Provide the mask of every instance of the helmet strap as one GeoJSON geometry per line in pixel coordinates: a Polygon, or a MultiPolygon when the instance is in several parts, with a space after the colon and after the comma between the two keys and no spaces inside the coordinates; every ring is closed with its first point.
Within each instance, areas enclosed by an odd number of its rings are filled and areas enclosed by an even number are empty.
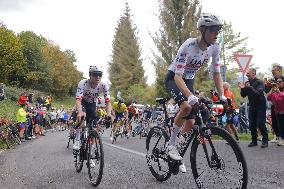
{"type": "Polygon", "coordinates": [[[206,43],[207,47],[211,46],[211,44],[206,41],[205,36],[206,31],[208,28],[209,27],[205,27],[205,29],[202,33],[201,31],[202,36],[201,39],[202,40],[206,43]]]}

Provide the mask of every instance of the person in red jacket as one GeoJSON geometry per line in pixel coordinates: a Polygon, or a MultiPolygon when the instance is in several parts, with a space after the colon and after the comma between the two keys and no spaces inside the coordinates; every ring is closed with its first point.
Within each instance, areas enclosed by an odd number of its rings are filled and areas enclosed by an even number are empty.
{"type": "Polygon", "coordinates": [[[228,82],[224,82],[223,84],[224,92],[224,96],[228,99],[230,99],[229,108],[227,109],[226,116],[226,125],[225,127],[227,131],[231,134],[233,133],[237,142],[239,142],[239,139],[238,132],[235,127],[233,123],[234,122],[234,118],[236,107],[236,105],[234,99],[234,95],[230,89],[230,84],[228,82]]]}
{"type": "Polygon", "coordinates": [[[274,110],[276,114],[277,125],[278,127],[280,139],[279,138],[278,146],[284,146],[284,76],[282,76],[277,79],[277,85],[274,85],[269,93],[267,97],[268,100],[272,102],[274,106],[274,110]]]}
{"type": "Polygon", "coordinates": [[[29,101],[28,100],[26,93],[25,92],[21,94],[18,100],[18,104],[20,105],[25,104],[29,101]]]}

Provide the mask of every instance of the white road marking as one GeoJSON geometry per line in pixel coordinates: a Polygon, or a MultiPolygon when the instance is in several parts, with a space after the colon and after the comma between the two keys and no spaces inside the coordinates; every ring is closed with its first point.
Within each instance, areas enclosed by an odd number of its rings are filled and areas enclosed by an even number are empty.
{"type": "Polygon", "coordinates": [[[135,154],[139,156],[146,157],[146,154],[136,151],[122,147],[114,145],[109,143],[103,142],[103,144],[104,144],[111,147],[119,149],[123,151],[129,152],[135,154]]]}

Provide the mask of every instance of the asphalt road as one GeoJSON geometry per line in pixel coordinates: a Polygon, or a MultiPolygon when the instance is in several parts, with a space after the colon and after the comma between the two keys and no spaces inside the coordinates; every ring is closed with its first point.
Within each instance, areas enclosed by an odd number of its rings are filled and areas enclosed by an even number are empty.
{"type": "MultiPolygon", "coordinates": [[[[72,146],[68,149],[66,148],[68,132],[66,131],[52,133],[48,132],[45,136],[24,143],[14,148],[0,153],[0,189],[20,189],[24,188],[31,189],[40,189],[44,188],[59,189],[70,189],[93,188],[88,179],[87,169],[85,163],[81,173],[76,173],[74,165],[74,159],[72,153],[72,146]]],[[[147,166],[145,156],[146,152],[145,145],[145,138],[139,139],[139,137],[118,139],[116,143],[112,146],[109,136],[109,131],[106,131],[103,136],[105,157],[105,164],[103,178],[101,184],[96,188],[164,188],[196,188],[191,172],[189,158],[189,154],[185,155],[184,162],[187,168],[188,172],[184,174],[172,175],[167,181],[160,183],[152,176],[147,166]]],[[[241,142],[240,145],[245,155],[249,171],[249,189],[262,189],[267,188],[272,189],[276,189],[284,188],[284,147],[279,147],[274,144],[269,144],[268,148],[262,150],[259,146],[251,148],[247,147],[248,142],[241,142]]]]}

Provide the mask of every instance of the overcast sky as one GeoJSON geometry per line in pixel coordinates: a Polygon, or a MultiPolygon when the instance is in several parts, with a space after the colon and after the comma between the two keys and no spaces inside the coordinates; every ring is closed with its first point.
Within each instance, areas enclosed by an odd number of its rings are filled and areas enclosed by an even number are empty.
{"type": "MultiPolygon", "coordinates": [[[[0,18],[8,28],[18,33],[22,31],[30,30],[51,40],[62,48],[62,50],[69,49],[73,50],[77,56],[77,60],[78,70],[83,71],[85,76],[87,76],[89,65],[95,64],[101,66],[106,72],[108,63],[112,50],[112,41],[117,23],[125,8],[125,0],[111,0],[105,1],[91,0],[0,0],[0,18]]],[[[282,18],[281,14],[282,8],[281,0],[262,1],[254,0],[202,0],[203,12],[211,12],[217,14],[227,21],[232,23],[235,32],[241,32],[242,37],[249,36],[248,47],[254,49],[251,53],[253,56],[252,61],[264,72],[269,68],[272,63],[277,62],[284,66],[284,56],[282,45],[284,41],[282,34],[282,18]]],[[[131,11],[133,23],[137,26],[141,43],[143,63],[144,68],[148,77],[148,83],[154,83],[154,69],[149,60],[152,58],[151,49],[156,49],[148,33],[157,31],[159,24],[158,15],[158,0],[128,0],[131,11]]],[[[107,74],[105,74],[103,79],[107,81],[107,74]]]]}

